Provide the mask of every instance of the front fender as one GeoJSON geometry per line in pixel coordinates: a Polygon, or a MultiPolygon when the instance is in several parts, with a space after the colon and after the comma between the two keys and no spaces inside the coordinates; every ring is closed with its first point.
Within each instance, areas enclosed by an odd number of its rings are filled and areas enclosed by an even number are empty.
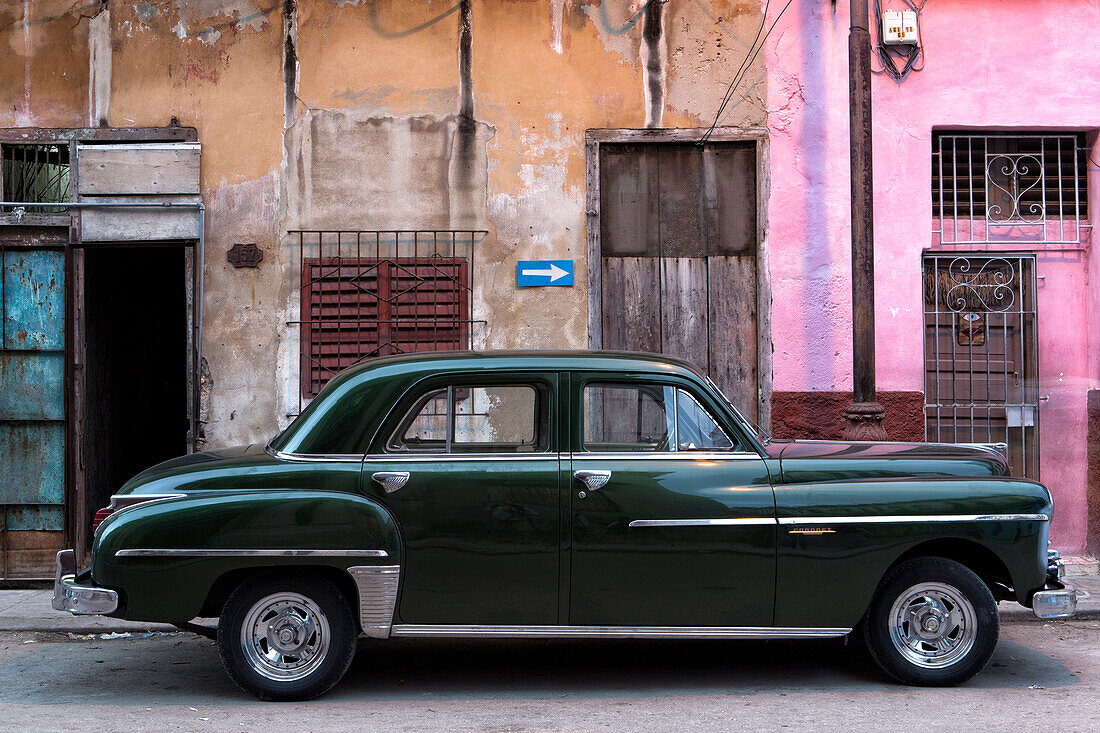
{"type": "MultiPolygon", "coordinates": [[[[778,520],[777,551],[776,626],[852,626],[862,617],[879,582],[889,568],[906,554],[940,546],[978,547],[981,553],[990,553],[1002,564],[1021,603],[1028,603],[1033,591],[1045,585],[1049,520],[1018,520],[1014,516],[1050,516],[1052,508],[1049,492],[1038,482],[1003,477],[879,479],[776,486],[778,520]]],[[[964,555],[957,560],[969,565],[972,558],[964,555]]]]}
{"type": "Polygon", "coordinates": [[[92,577],[96,585],[120,592],[120,606],[114,615],[134,620],[170,622],[187,621],[197,616],[217,579],[229,572],[278,566],[320,566],[344,570],[357,565],[401,565],[401,543],[396,523],[386,509],[365,497],[343,492],[295,490],[279,490],[263,492],[207,492],[135,506],[107,519],[97,536],[92,551],[92,577]],[[296,550],[315,551],[295,554],[280,554],[296,550]]]}

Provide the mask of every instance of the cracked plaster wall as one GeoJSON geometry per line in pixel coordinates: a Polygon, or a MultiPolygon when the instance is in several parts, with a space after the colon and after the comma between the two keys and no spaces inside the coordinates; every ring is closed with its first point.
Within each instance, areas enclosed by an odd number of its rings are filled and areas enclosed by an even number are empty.
{"type": "MultiPolygon", "coordinates": [[[[462,130],[458,49],[460,15],[453,0],[407,1],[298,0],[290,11],[274,0],[112,0],[109,5],[110,93],[96,95],[111,126],[164,126],[173,117],[196,129],[203,147],[201,177],[207,213],[203,350],[211,376],[206,433],[209,448],[263,439],[280,427],[297,404],[293,334],[285,323],[295,317],[294,258],[286,230],[297,227],[480,227],[489,234],[475,249],[475,318],[487,320],[478,346],[583,348],[587,342],[584,132],[589,128],[640,128],[646,124],[646,82],[661,85],[660,123],[667,128],[707,126],[760,21],[760,3],[671,1],[661,4],[661,67],[647,79],[642,55],[644,2],[579,0],[472,0],[470,57],[473,124],[462,130]],[[575,259],[576,287],[516,290],[516,259],[575,259]],[[266,253],[258,270],[234,269],[225,261],[225,251],[236,242],[256,242],[266,253]],[[293,18],[294,80],[286,84],[286,23],[293,18]]],[[[88,18],[99,6],[54,0],[0,4],[0,44],[9,59],[0,72],[0,126],[78,127],[86,124],[90,111],[88,18]]],[[[751,67],[749,92],[719,122],[728,125],[765,123],[763,58],[751,67]]]]}

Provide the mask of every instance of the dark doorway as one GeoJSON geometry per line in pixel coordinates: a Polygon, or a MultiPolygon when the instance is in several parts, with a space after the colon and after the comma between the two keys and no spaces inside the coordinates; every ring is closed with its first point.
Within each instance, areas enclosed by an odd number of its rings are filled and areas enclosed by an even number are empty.
{"type": "Polygon", "coordinates": [[[83,461],[86,472],[85,526],[89,525],[97,509],[107,505],[111,497],[130,477],[154,464],[186,452],[189,424],[187,414],[187,335],[188,321],[185,246],[89,246],[84,249],[84,269],[86,418],[83,461]]]}

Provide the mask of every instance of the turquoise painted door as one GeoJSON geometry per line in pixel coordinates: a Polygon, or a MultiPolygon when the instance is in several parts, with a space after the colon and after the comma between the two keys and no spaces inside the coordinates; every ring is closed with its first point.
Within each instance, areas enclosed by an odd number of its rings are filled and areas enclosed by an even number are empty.
{"type": "Polygon", "coordinates": [[[12,559],[12,533],[24,531],[60,531],[64,529],[63,512],[65,473],[64,352],[65,316],[64,250],[47,249],[0,249],[0,321],[2,328],[0,347],[0,507],[3,511],[4,549],[4,575],[16,575],[34,570],[12,559]]]}

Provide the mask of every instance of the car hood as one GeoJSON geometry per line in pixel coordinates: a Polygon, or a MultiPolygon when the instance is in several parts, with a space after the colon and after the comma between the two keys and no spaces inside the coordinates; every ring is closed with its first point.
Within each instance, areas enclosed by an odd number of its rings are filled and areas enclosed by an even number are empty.
{"type": "Polygon", "coordinates": [[[869,478],[940,477],[974,477],[1003,476],[1008,474],[1008,464],[1004,457],[994,449],[971,445],[919,443],[816,441],[771,441],[767,447],[770,457],[779,459],[783,483],[798,483],[869,478]]]}

